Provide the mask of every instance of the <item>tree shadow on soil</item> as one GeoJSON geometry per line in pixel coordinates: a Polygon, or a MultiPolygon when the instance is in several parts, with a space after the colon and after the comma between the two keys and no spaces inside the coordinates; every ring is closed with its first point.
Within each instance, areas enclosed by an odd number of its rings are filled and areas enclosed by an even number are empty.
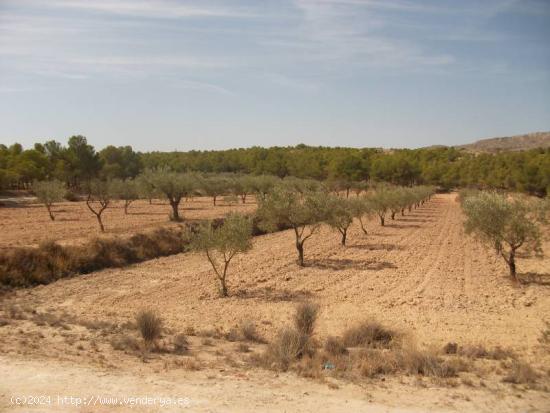
{"type": "Polygon", "coordinates": [[[278,290],[272,287],[266,287],[250,290],[240,289],[231,295],[243,299],[252,299],[254,298],[272,302],[279,301],[300,301],[311,297],[313,295],[308,291],[291,291],[286,289],[278,290]]]}
{"type": "Polygon", "coordinates": [[[128,215],[144,216],[147,215],[168,215],[168,212],[136,212],[128,211],[128,215]]]}
{"type": "Polygon", "coordinates": [[[403,246],[395,244],[377,243],[368,243],[366,244],[354,244],[346,246],[349,248],[361,249],[375,251],[381,250],[386,251],[399,250],[403,250],[406,248],[403,246]]]}
{"type": "Polygon", "coordinates": [[[422,226],[417,224],[412,224],[394,223],[389,223],[385,224],[385,227],[392,228],[419,228],[422,226]]]}
{"type": "Polygon", "coordinates": [[[361,260],[341,259],[337,259],[325,258],[327,259],[322,259],[311,262],[308,266],[322,269],[339,270],[353,268],[353,269],[370,270],[381,270],[387,268],[397,268],[393,263],[386,261],[377,261],[373,260],[367,261],[361,260]]]}
{"type": "Polygon", "coordinates": [[[528,272],[526,273],[519,273],[518,278],[521,284],[531,284],[546,285],[550,285],[550,273],[540,273],[528,272]]]}
{"type": "Polygon", "coordinates": [[[425,218],[412,217],[408,216],[396,217],[396,220],[402,222],[406,222],[404,223],[410,222],[414,223],[415,222],[421,222],[419,223],[426,222],[432,222],[435,220],[430,218],[432,217],[427,215],[426,214],[425,218]]]}

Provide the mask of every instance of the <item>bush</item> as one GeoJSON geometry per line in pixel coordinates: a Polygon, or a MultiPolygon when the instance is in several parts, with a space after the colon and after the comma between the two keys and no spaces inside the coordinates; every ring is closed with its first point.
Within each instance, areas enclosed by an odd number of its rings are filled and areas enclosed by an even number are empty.
{"type": "Polygon", "coordinates": [[[136,234],[127,239],[111,238],[98,238],[80,246],[63,246],[51,241],[41,243],[37,248],[16,248],[12,250],[0,253],[0,285],[12,287],[25,287],[40,284],[47,284],[61,278],[79,274],[83,274],[109,267],[119,267],[161,256],[165,256],[183,252],[188,244],[187,231],[182,228],[176,229],[169,229],[161,228],[149,233],[136,234]]]}
{"type": "Polygon", "coordinates": [[[240,324],[240,332],[243,338],[244,339],[253,342],[263,342],[263,340],[260,336],[257,331],[256,326],[253,322],[249,320],[246,320],[240,324]]]}
{"type": "Polygon", "coordinates": [[[383,348],[389,348],[394,344],[398,337],[398,335],[394,330],[387,329],[377,322],[365,321],[345,331],[343,335],[343,343],[348,347],[354,347],[383,348]]]}
{"type": "Polygon", "coordinates": [[[317,304],[309,302],[305,302],[298,305],[294,317],[294,321],[295,327],[297,331],[304,335],[309,336],[313,333],[319,310],[319,306],[317,304]]]}
{"type": "Polygon", "coordinates": [[[285,328],[279,331],[274,341],[270,343],[266,351],[266,356],[270,365],[283,371],[287,371],[291,363],[297,360],[306,353],[308,337],[302,334],[294,328],[285,328]]]}
{"type": "Polygon", "coordinates": [[[324,350],[329,354],[335,356],[346,354],[348,351],[343,342],[341,338],[332,336],[328,336],[326,340],[324,346],[324,350]]]}
{"type": "Polygon", "coordinates": [[[119,336],[116,336],[112,339],[111,339],[110,343],[113,349],[121,351],[129,351],[133,352],[138,351],[140,347],[138,342],[135,338],[128,335],[123,335],[119,336]]]}
{"type": "Polygon", "coordinates": [[[174,339],[174,353],[177,354],[185,354],[188,352],[189,348],[189,342],[185,334],[181,333],[177,335],[176,335],[174,339]]]}
{"type": "Polygon", "coordinates": [[[162,331],[162,320],[154,311],[150,310],[141,310],[136,317],[136,321],[137,327],[145,343],[147,349],[152,345],[160,336],[162,331]]]}
{"type": "Polygon", "coordinates": [[[519,361],[515,361],[512,365],[509,374],[503,378],[503,382],[518,384],[531,384],[536,382],[538,378],[538,374],[536,372],[529,364],[519,361]]]}

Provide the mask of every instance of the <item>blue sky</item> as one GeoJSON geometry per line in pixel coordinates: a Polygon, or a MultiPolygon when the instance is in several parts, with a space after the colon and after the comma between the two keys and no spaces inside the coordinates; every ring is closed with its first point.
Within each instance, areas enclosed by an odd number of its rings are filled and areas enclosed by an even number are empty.
{"type": "Polygon", "coordinates": [[[82,134],[99,149],[109,144],[130,145],[139,150],[182,150],[299,144],[365,147],[419,147],[434,144],[461,144],[483,137],[502,136],[550,129],[550,0],[424,0],[257,0],[253,1],[165,0],[0,0],[0,143],[20,142],[26,146],[51,138],[64,142],[69,135],[82,134]]]}

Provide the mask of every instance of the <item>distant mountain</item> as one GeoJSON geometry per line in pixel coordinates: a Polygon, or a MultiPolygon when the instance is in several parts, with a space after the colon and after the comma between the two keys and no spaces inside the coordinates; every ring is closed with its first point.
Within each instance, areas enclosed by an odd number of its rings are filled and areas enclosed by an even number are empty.
{"type": "Polygon", "coordinates": [[[537,148],[550,148],[550,132],[535,132],[526,134],[507,137],[499,137],[479,140],[470,144],[455,146],[456,148],[465,150],[469,152],[484,152],[493,153],[507,151],[516,151],[527,150],[537,148]]]}

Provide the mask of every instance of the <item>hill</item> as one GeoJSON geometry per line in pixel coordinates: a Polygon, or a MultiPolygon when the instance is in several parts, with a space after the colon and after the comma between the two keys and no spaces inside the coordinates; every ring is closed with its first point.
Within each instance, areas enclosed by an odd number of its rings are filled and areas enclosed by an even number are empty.
{"type": "Polygon", "coordinates": [[[484,152],[493,153],[505,151],[516,151],[527,150],[537,148],[550,148],[550,132],[535,132],[526,134],[507,137],[498,137],[479,140],[470,144],[456,146],[456,148],[465,150],[471,152],[484,152]]]}

